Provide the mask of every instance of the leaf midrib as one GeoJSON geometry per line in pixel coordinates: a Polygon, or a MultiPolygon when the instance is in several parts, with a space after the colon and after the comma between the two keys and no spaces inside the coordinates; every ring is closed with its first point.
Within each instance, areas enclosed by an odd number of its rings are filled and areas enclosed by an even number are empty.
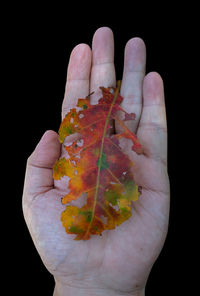
{"type": "Polygon", "coordinates": [[[119,91],[120,87],[120,83],[119,83],[115,92],[115,94],[111,105],[108,113],[106,119],[104,127],[104,130],[101,142],[101,146],[99,156],[99,164],[97,174],[96,191],[95,189],[94,202],[92,212],[92,217],[88,227],[87,231],[85,235],[87,236],[90,230],[93,220],[96,206],[97,202],[98,193],[99,187],[101,166],[102,156],[104,144],[104,142],[106,134],[107,128],[112,110],[118,96],[119,91]]]}

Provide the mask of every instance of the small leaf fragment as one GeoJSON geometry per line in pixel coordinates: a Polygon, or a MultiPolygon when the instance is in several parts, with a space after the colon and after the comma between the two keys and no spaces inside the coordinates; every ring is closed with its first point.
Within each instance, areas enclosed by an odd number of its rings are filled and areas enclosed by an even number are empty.
{"type": "Polygon", "coordinates": [[[56,180],[60,180],[62,177],[67,176],[71,178],[74,174],[74,168],[70,160],[66,160],[65,158],[60,158],[59,161],[58,159],[54,165],[53,174],[53,178],[56,180]]]}
{"type": "Polygon", "coordinates": [[[109,165],[106,158],[106,154],[104,153],[102,153],[98,159],[97,162],[97,166],[101,169],[99,170],[106,169],[110,166],[109,165]]]}

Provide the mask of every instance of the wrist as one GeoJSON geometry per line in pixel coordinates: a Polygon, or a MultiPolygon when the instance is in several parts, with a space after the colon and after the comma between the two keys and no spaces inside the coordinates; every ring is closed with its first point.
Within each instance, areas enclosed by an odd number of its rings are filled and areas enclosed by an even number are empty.
{"type": "Polygon", "coordinates": [[[140,291],[130,292],[131,293],[126,292],[110,290],[103,288],[102,289],[98,288],[99,289],[93,288],[77,287],[66,285],[61,285],[60,283],[56,283],[53,296],[75,296],[73,295],[80,296],[125,296],[145,296],[145,292],[144,289],[140,291]]]}

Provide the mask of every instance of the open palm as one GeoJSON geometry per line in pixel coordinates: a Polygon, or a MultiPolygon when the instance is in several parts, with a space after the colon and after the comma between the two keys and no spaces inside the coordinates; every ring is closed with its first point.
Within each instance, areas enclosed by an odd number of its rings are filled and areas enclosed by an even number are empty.
{"type": "MultiPolygon", "coordinates": [[[[120,94],[124,97],[122,106],[125,110],[136,114],[136,119],[128,124],[129,129],[136,133],[143,147],[143,155],[138,155],[129,149],[128,143],[124,140],[122,144],[134,163],[134,177],[137,184],[142,186],[142,194],[138,201],[134,203],[132,217],[115,229],[104,231],[102,236],[93,236],[89,241],[73,241],[74,235],[67,234],[60,221],[61,212],[65,209],[60,199],[65,193],[65,184],[61,181],[55,182],[52,177],[52,168],[55,162],[62,154],[62,148],[58,140],[58,135],[53,131],[47,131],[28,160],[26,174],[23,197],[23,209],[26,222],[36,247],[47,269],[53,274],[56,284],[55,295],[116,295],[143,295],[147,279],[152,266],[160,252],[166,236],[168,225],[169,201],[169,184],[167,172],[167,135],[163,83],[159,74],[152,72],[145,76],[145,62],[146,56],[144,43],[139,37],[128,40],[125,50],[124,70],[120,94]]],[[[80,44],[72,50],[68,68],[66,88],[62,109],[62,118],[70,108],[75,106],[77,98],[84,97],[95,90],[95,92],[91,97],[91,103],[97,103],[99,96],[98,86],[116,86],[116,81],[114,63],[114,44],[112,31],[105,27],[97,30],[93,36],[92,52],[88,45],[80,44]]],[[[114,131],[119,132],[120,127],[115,124],[114,131]]]]}

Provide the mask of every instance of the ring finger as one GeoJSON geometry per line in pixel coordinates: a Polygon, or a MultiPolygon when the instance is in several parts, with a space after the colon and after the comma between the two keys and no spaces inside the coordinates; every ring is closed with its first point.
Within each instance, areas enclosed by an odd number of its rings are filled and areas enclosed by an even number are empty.
{"type": "MultiPolygon", "coordinates": [[[[129,113],[135,113],[136,115],[135,120],[131,120],[126,123],[127,127],[133,132],[136,132],[141,113],[142,107],[142,89],[143,81],[145,73],[146,55],[146,50],[145,45],[142,39],[138,38],[131,38],[127,43],[125,49],[124,66],[122,83],[120,93],[124,99],[121,105],[124,110],[129,113]]],[[[116,122],[115,128],[117,133],[121,132],[120,127],[116,122]]],[[[122,114],[117,115],[120,117],[125,116],[122,114]]]]}

